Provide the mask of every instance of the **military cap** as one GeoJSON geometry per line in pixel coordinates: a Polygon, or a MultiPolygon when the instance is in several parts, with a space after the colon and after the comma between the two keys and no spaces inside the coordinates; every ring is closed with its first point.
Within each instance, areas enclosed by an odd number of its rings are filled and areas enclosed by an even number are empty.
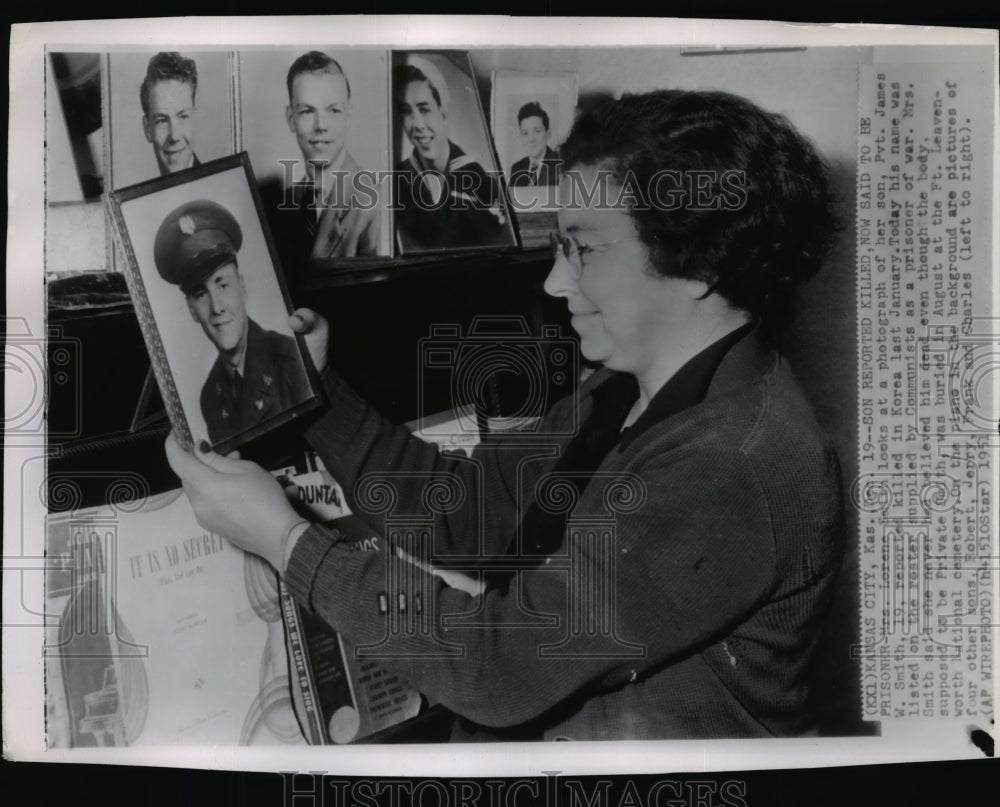
{"type": "Polygon", "coordinates": [[[404,56],[404,64],[417,69],[425,76],[430,85],[436,89],[438,94],[441,108],[446,111],[450,104],[450,93],[449,88],[441,72],[431,60],[415,54],[409,53],[404,56]]]}
{"type": "Polygon", "coordinates": [[[186,293],[205,280],[225,263],[234,262],[242,243],[242,230],[233,215],[220,204],[207,200],[197,200],[185,203],[168,214],[159,227],[154,240],[154,259],[158,272],[165,281],[178,286],[186,293]]]}

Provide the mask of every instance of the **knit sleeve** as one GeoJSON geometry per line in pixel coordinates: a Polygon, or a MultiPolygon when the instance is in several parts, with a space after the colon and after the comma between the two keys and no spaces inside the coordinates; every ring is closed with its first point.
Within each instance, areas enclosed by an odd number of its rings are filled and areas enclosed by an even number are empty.
{"type": "Polygon", "coordinates": [[[387,517],[431,518],[435,525],[436,552],[445,555],[503,554],[516,531],[518,506],[517,479],[519,466],[539,451],[531,446],[500,447],[494,440],[477,448],[472,457],[441,453],[437,447],[414,436],[408,429],[390,422],[357,394],[330,368],[322,376],[329,407],[306,429],[306,438],[341,485],[353,512],[377,531],[385,535],[387,517]],[[364,483],[380,476],[394,490],[391,511],[378,511],[364,494],[364,483]],[[455,497],[445,508],[435,496],[455,497]]]}
{"type": "MultiPolygon", "coordinates": [[[[286,576],[293,595],[356,646],[377,647],[382,659],[418,688],[456,712],[486,726],[505,726],[521,724],[568,700],[626,686],[728,634],[765,602],[773,587],[775,560],[768,505],[748,460],[736,451],[700,450],[636,470],[647,491],[639,507],[615,516],[613,528],[602,532],[583,514],[582,528],[570,524],[563,552],[517,574],[508,586],[474,595],[448,587],[443,581],[399,557],[385,542],[377,552],[357,552],[316,526],[307,531],[293,550],[286,576]]],[[[592,506],[585,492],[577,512],[592,506]]]]}

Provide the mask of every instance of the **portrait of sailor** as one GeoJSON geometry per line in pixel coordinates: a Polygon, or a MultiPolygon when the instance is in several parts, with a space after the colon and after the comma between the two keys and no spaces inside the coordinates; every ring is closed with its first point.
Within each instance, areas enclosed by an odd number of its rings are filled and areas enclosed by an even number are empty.
{"type": "Polygon", "coordinates": [[[295,338],[262,328],[247,313],[247,287],[237,257],[243,242],[243,233],[235,217],[223,206],[207,199],[184,203],[167,215],[157,231],[154,243],[154,259],[160,277],[181,289],[190,314],[219,353],[201,389],[200,406],[213,445],[239,434],[283,412],[312,396],[295,338]]]}
{"type": "Polygon", "coordinates": [[[413,148],[411,154],[396,166],[395,190],[396,232],[402,252],[476,246],[499,246],[513,243],[499,185],[480,163],[450,139],[449,111],[452,101],[448,87],[439,69],[427,58],[408,54],[405,61],[393,69],[394,108],[402,131],[413,148]]]}

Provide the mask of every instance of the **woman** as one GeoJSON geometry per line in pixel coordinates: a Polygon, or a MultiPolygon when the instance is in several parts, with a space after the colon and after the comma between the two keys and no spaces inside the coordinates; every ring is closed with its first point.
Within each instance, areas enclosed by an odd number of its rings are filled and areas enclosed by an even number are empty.
{"type": "MultiPolygon", "coordinates": [[[[433,517],[433,557],[504,555],[514,574],[493,575],[483,594],[468,594],[418,570],[401,575],[384,541],[379,552],[356,552],[345,537],[299,521],[271,476],[252,464],[203,452],[191,457],[168,440],[167,453],[203,525],[267,559],[283,576],[294,596],[356,645],[371,645],[410,682],[463,717],[457,736],[598,739],[789,736],[814,728],[806,708],[808,668],[842,551],[842,510],[836,457],[785,363],[767,344],[767,333],[778,328],[794,288],[817,269],[832,237],[831,197],[824,163],[784,119],[723,93],[661,91],[603,102],[579,117],[563,148],[564,167],[555,260],[544,289],[566,299],[584,356],[603,365],[574,396],[555,405],[540,427],[558,451],[500,441],[478,448],[471,462],[444,455],[381,418],[327,367],[323,376],[330,407],[307,431],[307,437],[354,499],[355,513],[374,510],[369,480],[389,476],[396,492],[391,512],[433,517]],[[428,479],[451,487],[451,502],[427,494],[428,479]]],[[[309,311],[292,317],[323,364],[325,324],[309,311]]],[[[410,541],[402,549],[428,558],[427,542],[410,541]]],[[[382,517],[368,516],[374,529],[386,528],[382,517]]]]}

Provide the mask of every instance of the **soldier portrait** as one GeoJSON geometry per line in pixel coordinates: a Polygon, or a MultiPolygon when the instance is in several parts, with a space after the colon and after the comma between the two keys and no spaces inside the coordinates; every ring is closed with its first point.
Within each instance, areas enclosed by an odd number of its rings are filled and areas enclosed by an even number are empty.
{"type": "Polygon", "coordinates": [[[309,396],[308,381],[293,337],[262,328],[247,314],[247,290],[237,255],[242,244],[242,231],[236,219],[220,204],[207,200],[197,200],[180,205],[163,220],[155,236],[154,253],[157,269],[164,280],[179,287],[193,321],[198,324],[219,353],[200,391],[200,409],[207,425],[209,440],[213,445],[248,430],[309,396]]]}
{"type": "MultiPolygon", "coordinates": [[[[287,420],[317,401],[311,368],[288,321],[291,309],[251,186],[247,155],[238,155],[115,193],[130,253],[129,271],[138,278],[149,304],[152,322],[140,316],[147,341],[163,346],[158,378],[166,402],[173,398],[182,410],[192,439],[229,450],[287,420]]],[[[160,350],[150,349],[155,364],[160,350]]]]}

